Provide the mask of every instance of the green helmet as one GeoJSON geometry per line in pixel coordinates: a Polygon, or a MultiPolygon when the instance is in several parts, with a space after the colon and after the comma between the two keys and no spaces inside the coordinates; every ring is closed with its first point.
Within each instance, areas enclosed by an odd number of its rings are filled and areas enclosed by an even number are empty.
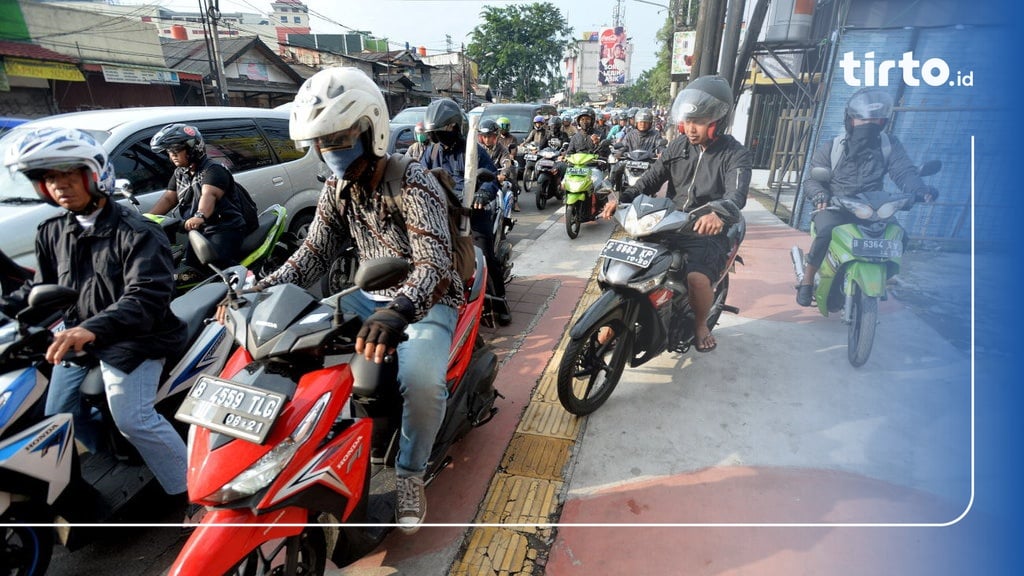
{"type": "Polygon", "coordinates": [[[510,131],[510,125],[511,123],[508,117],[499,117],[496,121],[498,128],[499,132],[506,133],[510,131]]]}

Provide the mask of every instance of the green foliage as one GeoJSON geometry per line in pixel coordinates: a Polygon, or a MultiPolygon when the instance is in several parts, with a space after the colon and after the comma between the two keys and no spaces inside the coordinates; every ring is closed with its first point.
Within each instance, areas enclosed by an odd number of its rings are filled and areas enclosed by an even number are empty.
{"type": "Polygon", "coordinates": [[[657,33],[657,37],[659,49],[657,53],[657,63],[653,68],[643,71],[631,86],[625,87],[618,90],[615,95],[616,101],[622,105],[629,106],[667,106],[671,105],[670,84],[670,75],[672,35],[672,21],[667,17],[665,23],[657,33]]]}
{"type": "Polygon", "coordinates": [[[480,75],[493,91],[509,96],[516,101],[533,101],[557,89],[562,83],[556,79],[562,56],[569,44],[569,37],[572,31],[560,10],[549,1],[524,5],[515,4],[504,7],[484,6],[480,14],[482,22],[471,32],[466,54],[479,65],[480,75]]]}
{"type": "Polygon", "coordinates": [[[573,94],[571,100],[571,104],[574,106],[584,106],[590,102],[590,95],[585,92],[578,92],[573,94]]]}

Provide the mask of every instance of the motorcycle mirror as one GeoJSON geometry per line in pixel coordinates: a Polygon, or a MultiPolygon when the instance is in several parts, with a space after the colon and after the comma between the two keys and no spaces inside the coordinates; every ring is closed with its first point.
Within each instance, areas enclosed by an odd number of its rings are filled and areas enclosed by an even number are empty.
{"type": "Polygon", "coordinates": [[[117,178],[115,181],[115,192],[121,193],[125,197],[134,205],[140,205],[135,195],[133,186],[130,180],[122,178],[117,178]]]}
{"type": "Polygon", "coordinates": [[[939,172],[941,169],[942,165],[941,161],[937,160],[931,160],[926,162],[920,167],[919,172],[919,176],[922,177],[929,176],[939,172]]]}
{"type": "Polygon", "coordinates": [[[394,257],[387,257],[383,258],[376,258],[361,262],[354,278],[355,285],[366,291],[373,291],[385,289],[394,286],[406,278],[411,270],[411,265],[406,259],[394,257]]]}
{"type": "Polygon", "coordinates": [[[811,169],[810,174],[810,178],[816,181],[827,184],[831,178],[831,170],[828,168],[819,166],[811,169]]]}
{"type": "Polygon", "coordinates": [[[32,288],[27,298],[27,302],[30,307],[39,308],[62,308],[73,304],[77,299],[78,291],[70,287],[54,284],[40,284],[32,288]]]}

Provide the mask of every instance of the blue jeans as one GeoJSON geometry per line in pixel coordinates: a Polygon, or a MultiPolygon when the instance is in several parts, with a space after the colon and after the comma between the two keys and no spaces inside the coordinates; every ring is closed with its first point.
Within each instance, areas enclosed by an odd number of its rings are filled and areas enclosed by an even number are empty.
{"type": "MultiPolygon", "coordinates": [[[[403,478],[424,475],[433,444],[444,418],[447,395],[446,377],[449,353],[457,320],[457,309],[436,303],[422,320],[407,326],[408,339],[397,346],[399,360],[398,371],[399,386],[404,400],[399,448],[396,466],[396,475],[403,478]]],[[[342,299],[342,308],[365,320],[374,311],[388,303],[375,301],[359,291],[342,299]]]]}
{"type": "MultiPolygon", "coordinates": [[[[131,373],[125,373],[102,361],[100,367],[108,404],[115,423],[120,432],[138,451],[167,494],[178,494],[186,491],[187,450],[184,442],[168,421],[155,411],[154,404],[164,359],[153,359],[145,361],[131,373]]],[[[79,388],[89,369],[71,363],[55,364],[46,399],[45,414],[72,413],[77,438],[91,451],[96,452],[98,436],[97,424],[80,400],[79,388]]]]}

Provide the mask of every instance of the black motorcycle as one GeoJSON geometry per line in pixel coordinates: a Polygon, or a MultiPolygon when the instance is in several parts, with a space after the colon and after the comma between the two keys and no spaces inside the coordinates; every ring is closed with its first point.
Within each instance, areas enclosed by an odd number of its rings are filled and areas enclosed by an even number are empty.
{"type": "MultiPolygon", "coordinates": [[[[557,379],[557,393],[562,406],[572,414],[582,416],[597,410],[608,398],[616,386],[627,363],[633,367],[640,366],[666,351],[685,353],[694,343],[694,314],[689,303],[685,262],[682,254],[672,241],[686,235],[693,235],[693,222],[712,208],[708,204],[688,213],[676,209],[672,200],[641,195],[617,211],[615,219],[630,238],[609,240],[600,254],[604,259],[598,278],[602,293],[570,330],[570,340],[560,364],[557,379]]],[[[740,218],[728,230],[731,247],[726,265],[713,284],[714,297],[707,323],[709,330],[716,325],[722,311],[739,312],[726,303],[729,285],[728,272],[738,257],[737,252],[745,234],[745,221],[740,218]]]]}

